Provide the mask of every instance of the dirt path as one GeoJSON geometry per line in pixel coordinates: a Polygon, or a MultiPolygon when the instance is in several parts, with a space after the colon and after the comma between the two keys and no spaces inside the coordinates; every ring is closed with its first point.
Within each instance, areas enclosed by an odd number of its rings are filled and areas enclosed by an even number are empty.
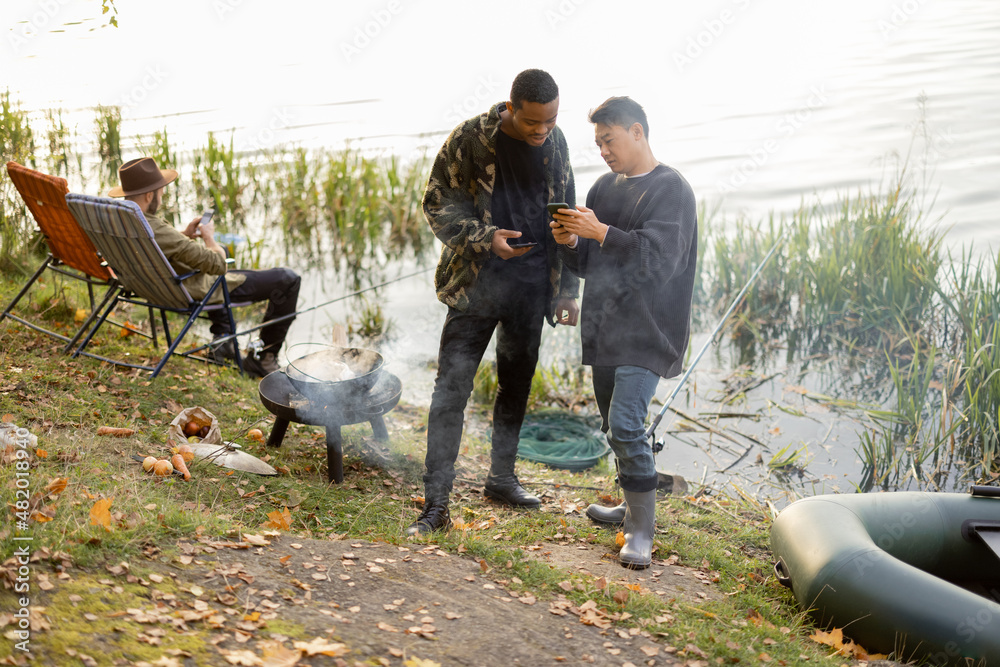
{"type": "MultiPolygon", "coordinates": [[[[343,665],[373,659],[392,666],[414,657],[447,665],[531,665],[570,664],[619,665],[672,665],[681,663],[668,652],[673,650],[640,629],[615,630],[601,608],[573,604],[564,597],[543,601],[509,590],[500,572],[485,571],[474,559],[445,553],[433,545],[415,544],[404,546],[358,541],[315,541],[281,536],[252,549],[222,548],[195,558],[203,563],[197,570],[212,573],[198,583],[205,599],[235,597],[243,613],[259,612],[262,625],[275,618],[302,626],[307,634],[346,644],[343,665]]],[[[696,601],[719,595],[704,573],[658,561],[648,570],[635,572],[619,567],[601,547],[547,543],[528,550],[539,560],[609,581],[634,583],[659,595],[696,601]]],[[[220,649],[234,643],[220,642],[220,649]]]]}

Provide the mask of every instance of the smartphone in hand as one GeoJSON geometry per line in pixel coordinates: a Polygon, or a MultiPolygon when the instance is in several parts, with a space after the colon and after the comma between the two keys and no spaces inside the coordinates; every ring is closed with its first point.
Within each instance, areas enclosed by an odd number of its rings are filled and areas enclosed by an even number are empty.
{"type": "Polygon", "coordinates": [[[522,241],[519,236],[518,238],[512,239],[507,242],[507,245],[511,248],[515,249],[519,248],[530,247],[537,245],[537,242],[533,241],[522,241]]]}
{"type": "Polygon", "coordinates": [[[199,222],[197,226],[199,227],[204,224],[206,224],[210,221],[213,216],[215,212],[215,208],[207,208],[203,213],[202,217],[199,222]]]}
{"type": "Polygon", "coordinates": [[[547,209],[550,215],[551,216],[555,215],[559,209],[570,209],[571,207],[567,204],[563,202],[558,202],[554,203],[547,203],[547,209]]]}

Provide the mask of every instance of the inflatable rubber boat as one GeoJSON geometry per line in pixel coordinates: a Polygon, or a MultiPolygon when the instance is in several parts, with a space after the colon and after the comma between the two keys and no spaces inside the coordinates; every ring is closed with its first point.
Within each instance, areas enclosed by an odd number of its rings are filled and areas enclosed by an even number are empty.
{"type": "Polygon", "coordinates": [[[889,654],[897,660],[924,661],[934,665],[959,664],[1000,665],[1000,487],[973,487],[969,494],[904,492],[816,496],[796,501],[779,513],[771,528],[771,541],[777,579],[792,590],[797,600],[823,627],[837,627],[868,651],[889,654]]]}

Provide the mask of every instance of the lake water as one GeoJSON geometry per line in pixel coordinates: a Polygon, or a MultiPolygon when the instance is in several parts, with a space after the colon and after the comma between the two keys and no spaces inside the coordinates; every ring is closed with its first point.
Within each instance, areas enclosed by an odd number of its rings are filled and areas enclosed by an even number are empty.
{"type": "MultiPolygon", "coordinates": [[[[683,172],[702,201],[726,220],[788,214],[800,206],[889,185],[904,164],[927,209],[948,228],[947,244],[984,253],[1000,248],[1000,4],[989,0],[846,0],[837,4],[788,0],[726,0],[701,3],[587,0],[491,3],[452,0],[264,3],[259,0],[183,0],[166,4],[119,2],[119,28],[106,27],[96,3],[79,0],[7,0],[0,10],[7,41],[0,46],[0,71],[13,96],[29,109],[63,108],[80,134],[91,132],[93,105],[122,105],[126,138],[165,128],[181,150],[203,145],[209,130],[232,138],[237,149],[248,150],[289,143],[310,148],[351,146],[410,157],[435,152],[454,124],[506,98],[511,78],[523,68],[538,67],[551,71],[561,88],[560,126],[569,139],[581,197],[605,168],[595,148],[586,112],[610,95],[628,94],[647,107],[656,157],[683,172]]],[[[383,290],[384,308],[399,335],[387,353],[393,369],[405,377],[405,401],[427,404],[444,308],[434,300],[430,274],[426,273],[383,290]]],[[[786,411],[738,426],[752,435],[808,446],[812,490],[851,487],[856,424],[814,415],[826,408],[799,395],[808,415],[792,419],[786,411]]],[[[660,457],[661,466],[710,483],[743,451],[672,444],[660,457]]],[[[732,360],[720,351],[703,359],[679,408],[696,409],[729,374],[732,360]]],[[[349,300],[303,315],[292,328],[289,343],[326,340],[331,325],[348,317],[349,300]]],[[[302,306],[319,304],[346,290],[334,275],[307,272],[302,306]]],[[[766,395],[739,408],[746,413],[784,398],[800,380],[781,375],[765,384],[766,395]]],[[[547,332],[543,354],[552,355],[575,347],[574,331],[547,332]]],[[[768,474],[749,471],[747,485],[766,486],[768,474]]],[[[669,393],[673,381],[663,381],[659,394],[669,393]]]]}

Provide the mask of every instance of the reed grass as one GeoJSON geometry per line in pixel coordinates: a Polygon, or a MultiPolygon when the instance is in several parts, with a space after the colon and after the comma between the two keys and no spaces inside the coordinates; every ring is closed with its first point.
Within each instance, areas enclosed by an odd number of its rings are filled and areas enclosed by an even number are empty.
{"type": "MultiPolygon", "coordinates": [[[[45,111],[45,117],[49,126],[46,132],[46,138],[48,151],[45,162],[48,174],[69,178],[70,170],[70,157],[72,150],[69,143],[71,135],[63,120],[62,110],[50,110],[45,111]]],[[[81,160],[83,156],[78,156],[81,160]]]]}
{"type": "Polygon", "coordinates": [[[193,156],[193,184],[196,201],[214,207],[218,215],[229,223],[230,228],[239,229],[243,227],[246,214],[242,165],[235,152],[231,136],[228,147],[210,132],[207,137],[207,145],[202,149],[195,149],[193,156]]]}
{"type": "MultiPolygon", "coordinates": [[[[1000,257],[992,265],[971,262],[971,252],[956,258],[942,250],[943,231],[928,225],[922,212],[915,207],[902,177],[887,193],[844,198],[836,209],[803,206],[788,222],[776,223],[773,218],[754,225],[739,220],[734,231],[716,239],[702,269],[716,275],[708,302],[720,310],[744,284],[775,238],[784,233],[785,243],[738,308],[733,333],[743,364],[756,355],[757,347],[786,346],[789,358],[836,350],[846,370],[857,361],[875,370],[862,374],[867,385],[886,384],[890,391],[887,407],[867,411],[871,423],[859,436],[858,454],[866,469],[861,487],[896,488],[912,479],[919,484],[933,483],[926,464],[938,460],[940,449],[959,447],[965,459],[979,462],[967,474],[987,477],[1000,463],[1000,350],[997,345],[1000,328],[1000,286],[997,282],[1000,257]]],[[[845,382],[844,393],[869,393],[872,386],[851,386],[845,382]]]]}
{"type": "MultiPolygon", "coordinates": [[[[216,208],[215,225],[220,234],[236,234],[247,241],[234,247],[241,266],[257,266],[281,254],[290,264],[336,268],[349,273],[349,284],[356,289],[381,276],[386,263],[410,255],[422,257],[433,248],[433,238],[421,214],[421,198],[429,167],[426,157],[405,163],[399,156],[373,156],[347,145],[343,150],[309,150],[280,145],[265,151],[242,153],[236,150],[232,134],[227,140],[209,132],[206,143],[182,154],[173,147],[167,129],[135,139],[135,152],[153,157],[161,168],[175,169],[182,175],[165,190],[161,215],[170,223],[179,226],[208,206],[216,208]]],[[[43,111],[43,143],[37,146],[30,116],[8,92],[0,98],[0,146],[3,156],[68,179],[72,191],[87,191],[86,183],[96,181],[101,195],[118,182],[117,170],[122,163],[125,131],[119,106],[94,108],[95,136],[82,136],[66,126],[61,108],[43,111]]],[[[0,178],[0,239],[3,243],[5,271],[33,263],[39,244],[30,242],[34,224],[9,180],[0,178]]]]}
{"type": "Polygon", "coordinates": [[[120,107],[112,106],[108,107],[97,106],[95,122],[98,143],[97,150],[100,161],[99,180],[102,190],[118,185],[118,170],[122,163],[121,127],[122,121],[120,107]]]}
{"type": "MultiPolygon", "coordinates": [[[[170,145],[167,129],[154,132],[147,147],[143,150],[143,154],[153,158],[161,169],[169,169],[180,170],[180,164],[177,155],[170,145]]],[[[163,204],[159,213],[162,218],[169,223],[176,226],[181,224],[179,209],[179,203],[182,199],[184,190],[182,179],[177,179],[169,188],[164,188],[163,195],[163,204]]]]}
{"type": "MultiPolygon", "coordinates": [[[[9,179],[4,178],[0,180],[0,253],[0,269],[5,271],[20,270],[25,263],[23,256],[31,246],[30,240],[35,227],[22,200],[9,179]]],[[[16,100],[12,100],[9,91],[0,95],[0,153],[6,161],[11,160],[31,167],[35,166],[35,145],[34,134],[27,114],[16,100]]]]}
{"type": "Polygon", "coordinates": [[[961,261],[952,263],[948,271],[948,290],[940,292],[945,306],[957,319],[955,328],[945,330],[943,334],[961,368],[960,376],[955,383],[964,407],[963,441],[975,444],[984,459],[995,463],[1000,455],[1000,284],[997,279],[1000,274],[1000,253],[988,259],[973,261],[970,255],[963,252],[961,261]]]}

